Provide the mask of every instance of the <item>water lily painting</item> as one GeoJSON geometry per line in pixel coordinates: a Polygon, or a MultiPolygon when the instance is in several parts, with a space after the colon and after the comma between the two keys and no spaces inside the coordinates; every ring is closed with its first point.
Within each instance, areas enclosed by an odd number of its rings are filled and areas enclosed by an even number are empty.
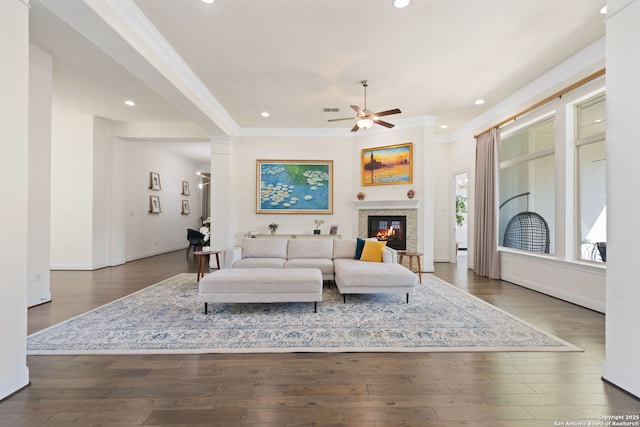
{"type": "Polygon", "coordinates": [[[257,166],[256,213],[294,213],[333,214],[333,161],[329,160],[257,160],[257,166]]]}
{"type": "Polygon", "coordinates": [[[361,173],[363,186],[397,184],[408,184],[412,183],[412,143],[401,144],[374,148],[361,149],[361,156],[362,166],[361,173]]]}

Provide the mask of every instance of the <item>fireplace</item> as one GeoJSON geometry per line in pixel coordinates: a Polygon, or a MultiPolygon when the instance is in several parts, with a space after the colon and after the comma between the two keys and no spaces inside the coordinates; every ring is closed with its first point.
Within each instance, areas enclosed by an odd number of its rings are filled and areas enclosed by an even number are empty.
{"type": "Polygon", "coordinates": [[[367,220],[368,224],[368,237],[374,237],[381,241],[386,241],[388,246],[397,250],[406,250],[406,216],[396,215],[392,215],[376,216],[370,215],[367,220]]]}

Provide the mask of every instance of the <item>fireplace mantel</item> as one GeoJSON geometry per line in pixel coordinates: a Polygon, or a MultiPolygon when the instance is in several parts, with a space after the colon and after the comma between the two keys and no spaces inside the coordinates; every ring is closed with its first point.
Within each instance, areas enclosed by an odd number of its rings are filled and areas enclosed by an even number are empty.
{"type": "Polygon", "coordinates": [[[358,210],[367,209],[416,209],[420,201],[419,199],[409,199],[407,200],[373,200],[353,201],[354,205],[358,210]]]}

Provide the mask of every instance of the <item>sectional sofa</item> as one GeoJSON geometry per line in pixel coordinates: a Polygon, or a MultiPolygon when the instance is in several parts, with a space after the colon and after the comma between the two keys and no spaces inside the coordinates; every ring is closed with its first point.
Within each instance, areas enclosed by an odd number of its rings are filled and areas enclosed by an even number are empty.
{"type": "Polygon", "coordinates": [[[316,269],[321,270],[323,281],[335,281],[337,288],[346,300],[346,295],[351,294],[378,293],[395,293],[406,294],[407,303],[417,283],[416,275],[408,269],[397,263],[397,252],[372,239],[335,239],[322,237],[306,238],[245,238],[240,245],[229,248],[224,252],[222,269],[316,269]]]}

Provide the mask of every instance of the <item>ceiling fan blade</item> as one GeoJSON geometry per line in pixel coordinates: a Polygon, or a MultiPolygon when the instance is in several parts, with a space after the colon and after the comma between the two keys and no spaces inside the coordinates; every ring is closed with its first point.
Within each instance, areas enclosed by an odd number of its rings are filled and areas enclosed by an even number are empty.
{"type": "Polygon", "coordinates": [[[356,112],[359,117],[361,117],[365,115],[365,112],[359,107],[355,105],[351,105],[351,108],[356,112]]]}
{"type": "Polygon", "coordinates": [[[350,117],[346,118],[341,118],[333,119],[329,119],[328,122],[340,121],[347,120],[354,120],[358,118],[356,117],[350,117]]]}
{"type": "Polygon", "coordinates": [[[397,109],[393,109],[381,112],[375,113],[375,116],[384,116],[401,113],[401,110],[396,108],[397,109]]]}
{"type": "Polygon", "coordinates": [[[357,123],[356,123],[352,129],[351,128],[351,132],[355,132],[359,130],[359,127],[357,123]]]}
{"type": "Polygon", "coordinates": [[[381,125],[385,127],[390,128],[394,127],[396,125],[380,120],[374,119],[374,123],[381,125]]]}

